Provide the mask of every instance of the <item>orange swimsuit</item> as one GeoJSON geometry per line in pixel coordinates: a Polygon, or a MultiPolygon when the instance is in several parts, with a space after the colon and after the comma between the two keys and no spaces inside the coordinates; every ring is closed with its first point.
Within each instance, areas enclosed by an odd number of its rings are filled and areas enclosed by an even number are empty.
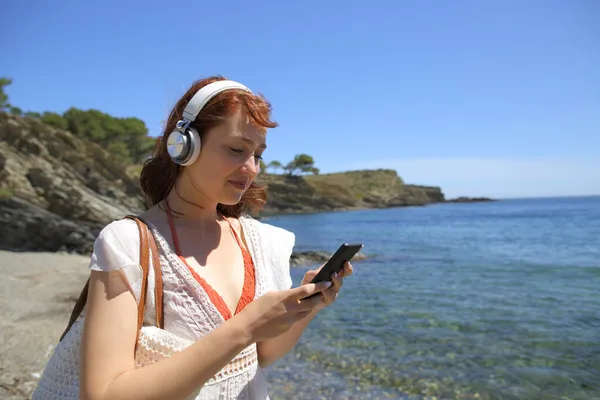
{"type": "MultiPolygon", "coordinates": [[[[232,316],[230,311],[223,299],[186,261],[181,254],[177,233],[172,216],[170,212],[169,204],[166,204],[167,212],[166,212],[168,219],[175,250],[178,256],[187,267],[194,278],[201,286],[204,289],[212,303],[226,320],[230,319],[232,316]]],[[[233,234],[242,252],[244,263],[244,282],[242,292],[237,306],[235,312],[237,314],[248,304],[254,299],[255,293],[255,270],[252,258],[248,251],[243,245],[237,233],[228,219],[222,216],[228,223],[233,234]]]]}

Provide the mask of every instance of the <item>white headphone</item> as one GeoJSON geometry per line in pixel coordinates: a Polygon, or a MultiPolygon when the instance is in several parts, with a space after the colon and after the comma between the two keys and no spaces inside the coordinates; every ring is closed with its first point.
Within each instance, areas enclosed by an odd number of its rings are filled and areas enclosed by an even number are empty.
{"type": "Polygon", "coordinates": [[[201,140],[198,132],[190,126],[200,112],[213,97],[222,92],[227,90],[238,89],[245,90],[252,93],[249,88],[242,84],[231,80],[224,80],[211,83],[201,88],[192,98],[187,104],[183,113],[183,118],[177,122],[176,127],[169,135],[167,141],[167,150],[172,161],[179,165],[186,166],[193,164],[199,156],[201,147],[201,140]]]}

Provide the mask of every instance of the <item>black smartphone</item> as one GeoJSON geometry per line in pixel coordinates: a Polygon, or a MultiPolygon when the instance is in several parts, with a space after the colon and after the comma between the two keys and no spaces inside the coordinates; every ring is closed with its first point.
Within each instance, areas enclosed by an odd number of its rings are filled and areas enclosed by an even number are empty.
{"type": "MultiPolygon", "coordinates": [[[[343,270],[344,263],[351,260],[363,247],[363,244],[353,244],[343,243],[325,264],[319,272],[310,283],[316,283],[324,281],[332,281],[331,276],[334,272],[339,273],[343,270]]],[[[305,298],[308,299],[320,294],[321,293],[317,293],[305,298]]]]}

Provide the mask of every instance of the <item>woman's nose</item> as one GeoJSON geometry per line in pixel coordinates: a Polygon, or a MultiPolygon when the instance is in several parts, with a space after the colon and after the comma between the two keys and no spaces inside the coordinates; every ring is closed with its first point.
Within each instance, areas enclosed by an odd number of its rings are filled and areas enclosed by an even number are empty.
{"type": "Polygon", "coordinates": [[[258,173],[259,166],[259,162],[256,161],[256,157],[253,155],[247,159],[242,167],[242,171],[248,174],[253,175],[257,175],[258,173]]]}

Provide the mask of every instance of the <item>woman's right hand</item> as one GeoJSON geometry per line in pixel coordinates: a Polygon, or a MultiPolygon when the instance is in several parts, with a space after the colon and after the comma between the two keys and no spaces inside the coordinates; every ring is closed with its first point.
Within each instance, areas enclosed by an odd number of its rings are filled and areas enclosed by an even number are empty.
{"type": "Polygon", "coordinates": [[[318,305],[321,300],[321,296],[315,296],[309,299],[303,299],[313,294],[321,292],[330,286],[331,282],[321,282],[316,284],[311,283],[287,290],[268,292],[247,305],[242,312],[238,315],[253,343],[262,341],[280,335],[289,329],[293,324],[306,316],[318,305]]]}

